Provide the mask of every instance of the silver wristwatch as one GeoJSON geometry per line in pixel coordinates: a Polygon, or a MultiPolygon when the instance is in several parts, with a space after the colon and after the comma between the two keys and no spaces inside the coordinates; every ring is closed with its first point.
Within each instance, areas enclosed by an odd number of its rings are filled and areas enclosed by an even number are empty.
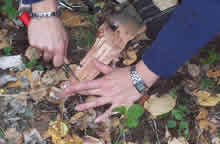
{"type": "Polygon", "coordinates": [[[57,16],[57,12],[40,12],[38,13],[31,13],[31,17],[34,18],[39,18],[48,17],[52,17],[57,16]]]}
{"type": "Polygon", "coordinates": [[[136,66],[134,65],[130,67],[130,74],[133,86],[135,87],[137,91],[143,95],[147,95],[146,94],[149,89],[147,85],[145,84],[144,80],[140,77],[136,71],[136,66]]]}

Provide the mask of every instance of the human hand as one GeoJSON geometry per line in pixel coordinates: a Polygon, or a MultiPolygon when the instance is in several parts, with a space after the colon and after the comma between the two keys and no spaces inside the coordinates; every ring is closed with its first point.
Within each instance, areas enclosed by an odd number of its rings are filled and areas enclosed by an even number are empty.
{"type": "MultiPolygon", "coordinates": [[[[105,74],[105,76],[96,80],[94,80],[82,82],[78,84],[72,85],[67,88],[62,92],[62,96],[68,96],[74,93],[78,93],[86,95],[97,95],[97,97],[94,101],[83,104],[80,104],[76,106],[76,110],[81,111],[100,106],[107,104],[112,104],[110,108],[102,115],[98,117],[95,121],[96,122],[100,122],[105,120],[112,114],[112,110],[117,107],[124,105],[128,107],[141,97],[141,94],[137,92],[137,90],[133,86],[130,77],[129,67],[112,69],[112,68],[97,61],[95,61],[95,64],[98,69],[105,74]]],[[[150,86],[156,81],[158,77],[154,74],[148,69],[147,68],[148,71],[143,72],[147,75],[144,77],[148,77],[148,81],[145,81],[148,86],[150,86]]],[[[142,66],[145,64],[141,63],[138,65],[142,66]]]]}
{"type": "Polygon", "coordinates": [[[55,17],[48,17],[50,18],[46,18],[32,19],[29,24],[28,29],[28,33],[29,41],[30,45],[41,50],[44,54],[43,53],[44,60],[48,61],[52,59],[53,59],[53,65],[57,67],[67,61],[67,57],[66,59],[67,54],[68,40],[67,35],[63,26],[59,18],[55,17]]]}

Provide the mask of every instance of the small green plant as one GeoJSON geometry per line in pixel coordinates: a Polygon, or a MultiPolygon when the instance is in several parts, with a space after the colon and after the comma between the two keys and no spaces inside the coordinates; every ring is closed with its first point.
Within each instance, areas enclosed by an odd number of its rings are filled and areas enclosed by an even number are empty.
{"type": "Polygon", "coordinates": [[[36,67],[35,65],[35,70],[41,71],[45,70],[44,69],[43,65],[37,65],[36,67]]]}
{"type": "Polygon", "coordinates": [[[33,68],[37,63],[37,59],[31,59],[26,65],[27,68],[33,68]]]}
{"type": "Polygon", "coordinates": [[[0,126],[0,138],[3,138],[5,135],[4,131],[0,126]]]}
{"type": "Polygon", "coordinates": [[[3,54],[6,56],[10,56],[11,54],[12,49],[9,47],[4,47],[3,50],[3,54]]]}
{"type": "Polygon", "coordinates": [[[8,15],[9,18],[12,19],[16,18],[18,16],[18,12],[17,11],[13,6],[13,1],[11,0],[3,0],[3,4],[4,2],[3,6],[0,7],[0,12],[2,12],[8,15]]]}
{"type": "Polygon", "coordinates": [[[181,83],[180,84],[176,86],[176,87],[171,89],[169,93],[171,97],[172,96],[175,100],[177,97],[177,91],[181,89],[184,85],[185,84],[181,83]]]}
{"type": "Polygon", "coordinates": [[[211,64],[215,62],[216,60],[220,59],[220,55],[217,54],[214,50],[215,49],[210,49],[212,50],[208,51],[208,55],[209,55],[207,59],[200,59],[200,63],[203,64],[211,64]]]}
{"type": "MultiPolygon", "coordinates": [[[[144,111],[144,109],[141,105],[135,104],[132,105],[132,106],[128,108],[128,111],[125,106],[121,106],[116,108],[111,111],[114,112],[119,112],[121,115],[121,120],[122,124],[120,126],[120,137],[124,135],[125,133],[125,129],[128,128],[136,128],[138,126],[139,122],[139,118],[143,115],[144,111]]],[[[117,141],[114,143],[118,144],[121,143],[117,141]]]]}
{"type": "Polygon", "coordinates": [[[212,80],[206,77],[202,79],[201,84],[201,88],[202,90],[213,89],[211,88],[215,87],[215,82],[212,80]]]}
{"type": "Polygon", "coordinates": [[[185,119],[186,119],[186,114],[189,113],[189,109],[186,106],[179,104],[177,107],[170,112],[170,115],[172,119],[167,121],[167,127],[170,128],[178,128],[178,135],[181,136],[188,137],[189,128],[189,124],[188,123],[185,119]]]}

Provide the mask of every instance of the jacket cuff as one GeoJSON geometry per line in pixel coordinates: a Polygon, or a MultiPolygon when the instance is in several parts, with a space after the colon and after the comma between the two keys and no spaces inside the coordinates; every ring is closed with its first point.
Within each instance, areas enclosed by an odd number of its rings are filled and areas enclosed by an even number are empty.
{"type": "Polygon", "coordinates": [[[25,4],[30,4],[42,1],[43,0],[23,0],[21,1],[25,4]]]}

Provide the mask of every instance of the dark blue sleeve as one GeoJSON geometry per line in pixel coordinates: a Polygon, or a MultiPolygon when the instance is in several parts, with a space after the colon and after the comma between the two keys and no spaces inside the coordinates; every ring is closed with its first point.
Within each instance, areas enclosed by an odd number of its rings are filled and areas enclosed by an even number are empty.
{"type": "Polygon", "coordinates": [[[145,51],[143,58],[144,63],[146,64],[151,71],[155,73],[161,77],[169,77],[173,75],[181,65],[182,65],[189,59],[201,48],[210,40],[216,36],[217,32],[220,32],[220,0],[183,0],[183,2],[177,7],[175,11],[170,18],[169,22],[163,27],[158,36],[150,48],[145,51]]]}
{"type": "Polygon", "coordinates": [[[23,0],[21,1],[25,4],[30,4],[41,1],[42,0],[23,0]]]}

